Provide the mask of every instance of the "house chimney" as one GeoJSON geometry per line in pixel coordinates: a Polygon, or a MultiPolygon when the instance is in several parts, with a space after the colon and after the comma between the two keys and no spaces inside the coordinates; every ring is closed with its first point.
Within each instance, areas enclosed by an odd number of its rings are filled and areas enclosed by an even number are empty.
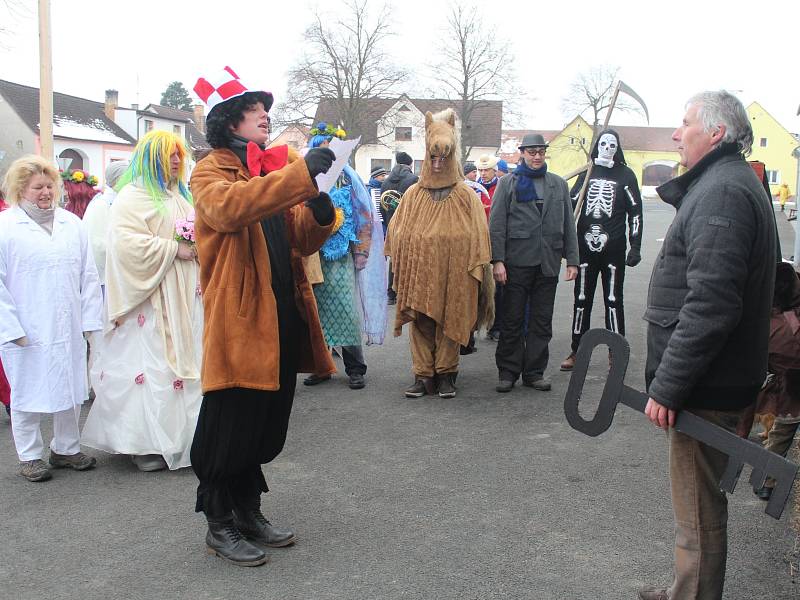
{"type": "Polygon", "coordinates": [[[138,111],[139,109],[139,104],[135,103],[133,103],[132,105],[131,103],[131,108],[138,111]]]}
{"type": "Polygon", "coordinates": [[[194,104],[193,107],[193,119],[197,128],[201,133],[205,134],[205,123],[204,106],[201,104],[194,104]]]}
{"type": "Polygon", "coordinates": [[[118,91],[116,90],[110,89],[105,91],[105,104],[104,111],[107,117],[113,121],[115,120],[115,112],[118,105],[118,91]]]}

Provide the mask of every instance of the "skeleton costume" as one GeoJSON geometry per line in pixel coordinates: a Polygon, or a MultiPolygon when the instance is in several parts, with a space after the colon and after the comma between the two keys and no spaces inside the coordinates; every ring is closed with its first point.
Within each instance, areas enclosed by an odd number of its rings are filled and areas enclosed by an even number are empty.
{"type": "MultiPolygon", "coordinates": [[[[632,267],[639,263],[642,234],[642,207],[640,191],[634,173],[626,164],[618,133],[608,128],[599,134],[591,155],[594,162],[584,202],[577,223],[580,263],[574,291],[574,312],[572,328],[572,352],[577,350],[581,337],[589,328],[597,277],[601,276],[604,297],[606,329],[625,335],[623,288],[626,265],[632,267]],[[628,242],[630,247],[626,256],[628,242]]],[[[586,175],[581,175],[571,191],[573,202],[577,202],[586,175]]]]}

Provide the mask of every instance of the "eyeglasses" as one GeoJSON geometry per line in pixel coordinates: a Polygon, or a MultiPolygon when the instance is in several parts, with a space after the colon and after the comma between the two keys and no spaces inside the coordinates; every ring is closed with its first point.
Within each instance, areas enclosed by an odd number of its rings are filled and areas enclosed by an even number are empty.
{"type": "Polygon", "coordinates": [[[529,155],[534,156],[539,155],[543,157],[546,155],[546,148],[542,147],[526,147],[523,152],[529,155]]]}

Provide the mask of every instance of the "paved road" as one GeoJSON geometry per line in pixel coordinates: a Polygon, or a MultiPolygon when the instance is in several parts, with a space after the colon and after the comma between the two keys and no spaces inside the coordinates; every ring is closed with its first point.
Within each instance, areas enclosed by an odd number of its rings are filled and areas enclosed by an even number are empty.
{"type": "MultiPolygon", "coordinates": [[[[299,387],[286,450],[265,472],[272,488],[263,510],[275,522],[295,526],[301,539],[293,548],[272,551],[269,565],[256,569],[237,568],[204,554],[202,517],[192,513],[195,479],[191,471],[142,474],[125,457],[97,453],[100,468],[89,473],[57,472],[51,482],[33,485],[16,476],[17,464],[8,419],[0,419],[0,597],[28,599],[271,598],[302,599],[449,598],[614,599],[634,598],[637,585],[670,581],[672,522],[667,475],[667,439],[640,415],[622,406],[609,432],[593,439],[573,431],[564,420],[562,404],[568,376],[555,370],[551,394],[520,387],[505,396],[495,393],[494,345],[480,341],[478,354],[463,358],[457,399],[404,400],[401,392],[411,379],[406,336],[366,350],[369,367],[367,389],[350,392],[342,376],[316,388],[299,387]]],[[[730,503],[731,521],[727,599],[800,598],[800,587],[792,582],[784,558],[795,542],[785,517],[779,522],[770,519],[746,484],[746,472],[730,503]]],[[[627,384],[642,387],[645,329],[640,317],[652,262],[673,212],[653,200],[646,208],[644,262],[628,274],[626,288],[629,338],[633,349],[627,384]]],[[[559,285],[551,360],[556,366],[569,350],[571,286],[559,285]]],[[[603,363],[600,359],[586,390],[599,386],[603,363]]]]}

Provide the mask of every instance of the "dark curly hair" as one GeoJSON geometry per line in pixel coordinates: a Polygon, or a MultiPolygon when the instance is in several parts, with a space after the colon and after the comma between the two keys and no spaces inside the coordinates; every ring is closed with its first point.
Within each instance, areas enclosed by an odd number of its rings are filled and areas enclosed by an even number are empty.
{"type": "Polygon", "coordinates": [[[273,96],[267,92],[256,91],[258,92],[248,92],[217,105],[210,111],[206,121],[206,139],[210,146],[215,149],[228,147],[231,139],[231,127],[236,127],[244,118],[244,113],[260,101],[263,105],[266,111],[270,111],[273,101],[273,96]]]}

